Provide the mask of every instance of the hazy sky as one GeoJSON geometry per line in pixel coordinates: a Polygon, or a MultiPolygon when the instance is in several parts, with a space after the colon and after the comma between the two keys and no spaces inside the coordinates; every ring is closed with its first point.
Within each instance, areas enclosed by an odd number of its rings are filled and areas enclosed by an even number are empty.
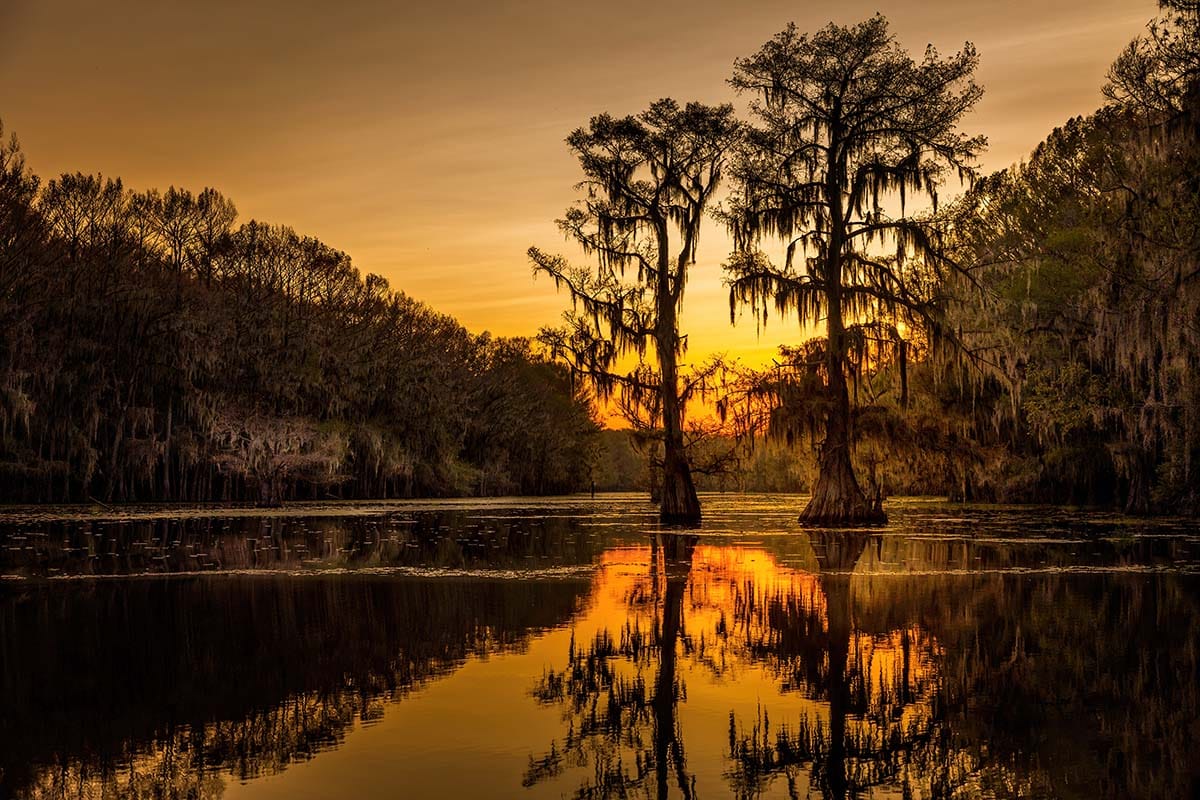
{"type": "MultiPolygon", "coordinates": [[[[792,20],[804,31],[885,13],[902,43],[917,55],[930,42],[948,54],[970,39],[980,51],[985,98],[963,128],[991,138],[984,166],[991,170],[1021,159],[1055,124],[1098,107],[1106,66],[1154,14],[1155,0],[916,0],[751,2],[644,0],[585,4],[568,0],[406,2],[303,0],[0,0],[0,120],[20,137],[31,167],[44,177],[77,170],[122,177],[130,188],[213,185],[234,199],[243,217],[287,224],[350,253],[361,270],[383,274],[398,288],[456,317],[473,330],[515,336],[555,321],[566,302],[545,278],[534,282],[524,253],[530,244],[573,255],[552,222],[572,200],[577,171],[562,139],[600,110],[632,114],[662,95],[713,102],[734,98],[726,83],[734,58],[749,54],[792,20]]],[[[774,321],[760,339],[750,321],[731,329],[719,267],[728,245],[712,226],[702,246],[684,305],[692,357],[725,349],[756,359],[798,334],[794,322],[774,321]]]]}

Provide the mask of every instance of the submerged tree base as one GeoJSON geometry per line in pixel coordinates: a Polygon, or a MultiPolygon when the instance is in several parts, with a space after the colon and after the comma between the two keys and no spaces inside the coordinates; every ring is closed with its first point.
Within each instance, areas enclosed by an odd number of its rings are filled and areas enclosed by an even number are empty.
{"type": "Polygon", "coordinates": [[[691,494],[680,498],[681,502],[673,503],[669,505],[665,502],[661,505],[659,518],[661,523],[676,525],[696,525],[700,523],[702,518],[700,505],[697,497],[693,490],[691,494]]]}
{"type": "Polygon", "coordinates": [[[698,511],[694,514],[688,513],[668,513],[661,510],[659,519],[661,524],[694,527],[699,525],[703,519],[698,511]]]}
{"type": "Polygon", "coordinates": [[[810,502],[797,520],[803,525],[810,527],[832,528],[843,527],[856,527],[870,525],[885,525],[888,519],[880,504],[865,503],[860,506],[840,506],[833,508],[825,506],[814,508],[814,503],[810,502]]]}
{"type": "Polygon", "coordinates": [[[682,457],[669,458],[664,473],[660,509],[660,522],[666,524],[695,525],[701,522],[701,508],[689,467],[682,457]]]}
{"type": "Polygon", "coordinates": [[[878,497],[869,498],[859,486],[848,463],[835,463],[835,478],[823,473],[816,483],[811,499],[799,518],[801,525],[816,527],[851,527],[867,525],[881,525],[887,523],[887,517],[882,507],[882,499],[878,497]]]}

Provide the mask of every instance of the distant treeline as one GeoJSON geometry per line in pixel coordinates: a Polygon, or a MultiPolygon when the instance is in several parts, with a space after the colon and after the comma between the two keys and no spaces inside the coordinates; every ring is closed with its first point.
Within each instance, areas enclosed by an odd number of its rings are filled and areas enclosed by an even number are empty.
{"type": "Polygon", "coordinates": [[[0,499],[16,501],[252,500],[267,503],[300,498],[565,492],[585,486],[596,424],[588,400],[576,392],[565,369],[535,355],[528,341],[469,334],[459,323],[394,290],[378,275],[362,276],[345,254],[288,228],[251,221],[238,226],[235,205],[213,189],[130,192],[117,180],[72,173],[43,183],[26,168],[14,137],[0,148],[0,499]]]}
{"type": "Polygon", "coordinates": [[[965,288],[948,319],[973,349],[983,376],[956,389],[926,370],[915,405],[927,428],[932,417],[942,418],[941,452],[955,454],[953,495],[974,499],[1115,506],[1133,513],[1164,512],[1200,513],[1200,5],[1190,0],[1163,0],[1163,15],[1121,53],[1109,70],[1104,108],[1054,130],[1026,162],[980,180],[951,211],[956,259],[973,265],[976,284],[965,288]]]}

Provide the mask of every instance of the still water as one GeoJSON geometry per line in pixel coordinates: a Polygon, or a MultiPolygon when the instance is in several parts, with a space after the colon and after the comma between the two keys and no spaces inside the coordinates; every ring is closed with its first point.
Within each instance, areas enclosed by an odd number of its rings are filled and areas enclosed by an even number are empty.
{"type": "Polygon", "coordinates": [[[1137,521],[1101,513],[895,501],[888,528],[853,532],[802,531],[793,521],[803,501],[793,497],[706,496],[704,527],[688,533],[661,530],[643,497],[296,505],[280,511],[195,508],[9,509],[0,516],[0,798],[85,798],[860,797],[1185,798],[1200,791],[1200,536],[1189,521],[1137,521]]]}

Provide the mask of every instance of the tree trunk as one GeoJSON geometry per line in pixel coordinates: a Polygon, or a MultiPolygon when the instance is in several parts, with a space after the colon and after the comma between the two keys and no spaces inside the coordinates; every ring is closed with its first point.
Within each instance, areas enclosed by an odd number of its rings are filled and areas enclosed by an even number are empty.
{"type": "Polygon", "coordinates": [[[664,437],[664,453],[659,521],[670,524],[698,524],[701,519],[701,509],[690,471],[683,440],[683,409],[679,396],[677,358],[678,339],[675,302],[671,294],[671,287],[667,279],[666,236],[664,228],[660,233],[660,278],[658,288],[658,318],[656,340],[660,367],[661,397],[664,437]]]}
{"type": "Polygon", "coordinates": [[[829,148],[826,178],[826,193],[830,214],[830,231],[824,277],[827,288],[826,345],[826,361],[828,401],[825,436],[821,449],[818,480],[813,488],[810,500],[798,520],[805,525],[828,527],[845,527],[886,522],[880,497],[869,502],[854,474],[850,446],[850,407],[845,375],[846,343],[841,294],[843,275],[843,249],[846,239],[845,219],[840,178],[846,175],[846,164],[841,158],[840,101],[837,101],[831,139],[836,146],[829,148]]]}
{"type": "Polygon", "coordinates": [[[267,508],[278,508],[283,506],[282,495],[281,479],[275,472],[262,478],[259,482],[259,500],[256,506],[267,508]]]}
{"type": "Polygon", "coordinates": [[[1129,487],[1124,509],[1124,513],[1131,515],[1144,516],[1149,515],[1151,511],[1151,488],[1153,480],[1154,460],[1143,448],[1137,447],[1129,459],[1129,487]]]}
{"type": "Polygon", "coordinates": [[[665,452],[661,492],[660,519],[663,523],[678,524],[693,524],[701,521],[701,509],[681,440],[673,444],[668,440],[665,452]]]}
{"type": "Polygon", "coordinates": [[[823,527],[844,527],[867,524],[881,524],[887,522],[880,498],[868,499],[858,482],[852,465],[850,443],[850,410],[848,393],[843,367],[844,336],[839,312],[835,312],[837,301],[832,299],[828,320],[827,363],[829,400],[824,441],[821,447],[818,477],[809,502],[798,519],[802,524],[823,527]]]}
{"type": "Polygon", "coordinates": [[[654,468],[654,460],[657,455],[657,447],[655,444],[655,452],[651,452],[648,457],[649,467],[649,492],[650,502],[654,504],[661,504],[662,498],[662,490],[661,486],[662,470],[654,468]]]}

